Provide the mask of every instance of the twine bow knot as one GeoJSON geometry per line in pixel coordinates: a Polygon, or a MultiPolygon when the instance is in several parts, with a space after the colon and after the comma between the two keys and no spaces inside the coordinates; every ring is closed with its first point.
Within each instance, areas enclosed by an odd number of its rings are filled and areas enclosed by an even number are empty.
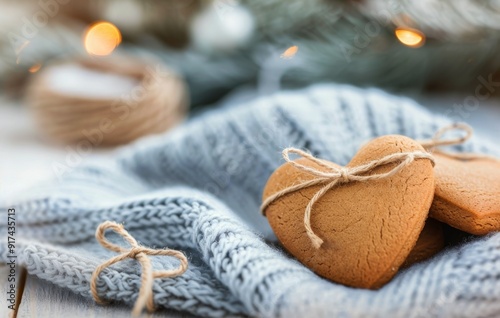
{"type": "Polygon", "coordinates": [[[140,253],[144,252],[144,253],[148,254],[148,252],[145,248],[141,247],[134,247],[130,249],[128,254],[127,257],[130,258],[136,258],[136,256],[140,253]]]}
{"type": "Polygon", "coordinates": [[[128,258],[136,259],[140,263],[142,268],[141,281],[141,286],[139,291],[139,295],[132,311],[133,316],[138,316],[146,306],[149,312],[154,311],[153,292],[153,283],[155,278],[169,278],[181,275],[187,270],[188,264],[187,259],[183,253],[179,251],[168,249],[153,249],[142,246],[124,229],[123,225],[109,221],[105,221],[97,228],[95,236],[98,242],[105,248],[121,254],[110,259],[97,267],[93,272],[90,284],[92,296],[97,303],[102,304],[107,303],[101,299],[97,291],[97,280],[101,271],[114,264],[128,258]],[[151,261],[148,256],[171,256],[177,258],[180,262],[179,268],[169,270],[153,271],[151,261]],[[124,238],[125,241],[129,243],[130,247],[128,249],[112,243],[105,238],[105,230],[112,230],[124,238]]]}
{"type": "Polygon", "coordinates": [[[348,183],[350,180],[349,170],[345,168],[341,168],[338,170],[339,176],[339,183],[348,183]]]}

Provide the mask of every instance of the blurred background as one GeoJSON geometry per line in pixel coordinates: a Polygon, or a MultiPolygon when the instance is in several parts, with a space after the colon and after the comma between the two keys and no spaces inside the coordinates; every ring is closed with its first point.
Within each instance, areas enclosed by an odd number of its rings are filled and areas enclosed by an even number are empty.
{"type": "Polygon", "coordinates": [[[287,89],[296,89],[320,82],[344,83],[364,87],[373,86],[415,99],[434,112],[473,125],[480,134],[497,142],[500,132],[500,1],[446,0],[411,1],[402,0],[86,0],[0,0],[0,191],[7,196],[47,178],[59,177],[83,161],[110,155],[114,149],[144,136],[165,132],[207,108],[222,107],[287,89]]]}

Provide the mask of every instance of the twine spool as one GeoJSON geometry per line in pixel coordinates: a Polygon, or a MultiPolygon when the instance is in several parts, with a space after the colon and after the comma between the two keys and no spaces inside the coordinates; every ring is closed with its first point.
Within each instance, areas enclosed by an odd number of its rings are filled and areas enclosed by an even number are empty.
{"type": "MultiPolygon", "coordinates": [[[[95,146],[110,146],[124,144],[146,135],[163,132],[181,122],[185,116],[187,108],[187,92],[183,80],[160,64],[148,64],[133,58],[123,56],[104,59],[85,59],[55,64],[45,68],[32,79],[27,92],[27,101],[43,134],[55,142],[66,144],[73,144],[85,141],[91,142],[95,146]],[[83,82],[77,93],[58,88],[54,83],[54,73],[61,71],[63,67],[73,67],[90,73],[95,78],[114,78],[117,85],[104,81],[100,96],[92,92],[85,94],[85,85],[96,84],[83,82]]],[[[69,80],[74,80],[73,76],[69,80]]]]}

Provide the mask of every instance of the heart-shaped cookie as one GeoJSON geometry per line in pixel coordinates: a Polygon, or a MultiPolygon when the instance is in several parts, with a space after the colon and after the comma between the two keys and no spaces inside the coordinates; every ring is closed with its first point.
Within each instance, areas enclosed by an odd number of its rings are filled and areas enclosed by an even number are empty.
{"type": "Polygon", "coordinates": [[[477,235],[483,235],[495,231],[500,231],[500,161],[492,159],[476,159],[464,161],[452,158],[445,155],[435,154],[435,168],[436,188],[434,201],[431,208],[430,216],[460,230],[477,235]]]}
{"type": "MultiPolygon", "coordinates": [[[[381,287],[394,276],[413,248],[425,223],[432,200],[435,188],[433,167],[430,159],[416,159],[393,176],[382,179],[363,182],[352,182],[336,186],[324,194],[315,204],[310,219],[312,230],[325,241],[319,249],[314,248],[304,226],[304,215],[306,207],[316,193],[321,189],[322,185],[313,186],[288,194],[273,201],[265,210],[268,220],[276,235],[285,248],[302,263],[318,274],[333,281],[350,286],[375,289],[381,287]]],[[[403,136],[385,136],[376,139],[365,145],[346,167],[356,167],[385,157],[391,154],[409,152],[424,152],[422,146],[415,141],[403,136]]],[[[308,173],[298,169],[288,162],[277,169],[271,176],[266,185],[263,195],[264,200],[283,189],[314,178],[308,173]]],[[[307,159],[302,158],[295,161],[320,170],[327,169],[307,159]]],[[[386,172],[392,169],[396,164],[388,164],[374,169],[370,174],[386,172]]]]}

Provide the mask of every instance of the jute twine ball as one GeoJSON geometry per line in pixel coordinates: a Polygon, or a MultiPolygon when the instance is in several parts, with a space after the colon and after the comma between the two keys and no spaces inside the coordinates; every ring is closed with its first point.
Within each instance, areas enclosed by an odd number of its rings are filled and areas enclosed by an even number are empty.
{"type": "Polygon", "coordinates": [[[130,57],[113,57],[104,59],[86,59],[59,63],[43,68],[32,80],[27,91],[27,101],[42,133],[53,141],[65,144],[75,144],[86,140],[97,147],[125,144],[146,135],[164,132],[182,121],[187,111],[188,99],[185,85],[182,79],[160,63],[146,63],[130,57]]]}

